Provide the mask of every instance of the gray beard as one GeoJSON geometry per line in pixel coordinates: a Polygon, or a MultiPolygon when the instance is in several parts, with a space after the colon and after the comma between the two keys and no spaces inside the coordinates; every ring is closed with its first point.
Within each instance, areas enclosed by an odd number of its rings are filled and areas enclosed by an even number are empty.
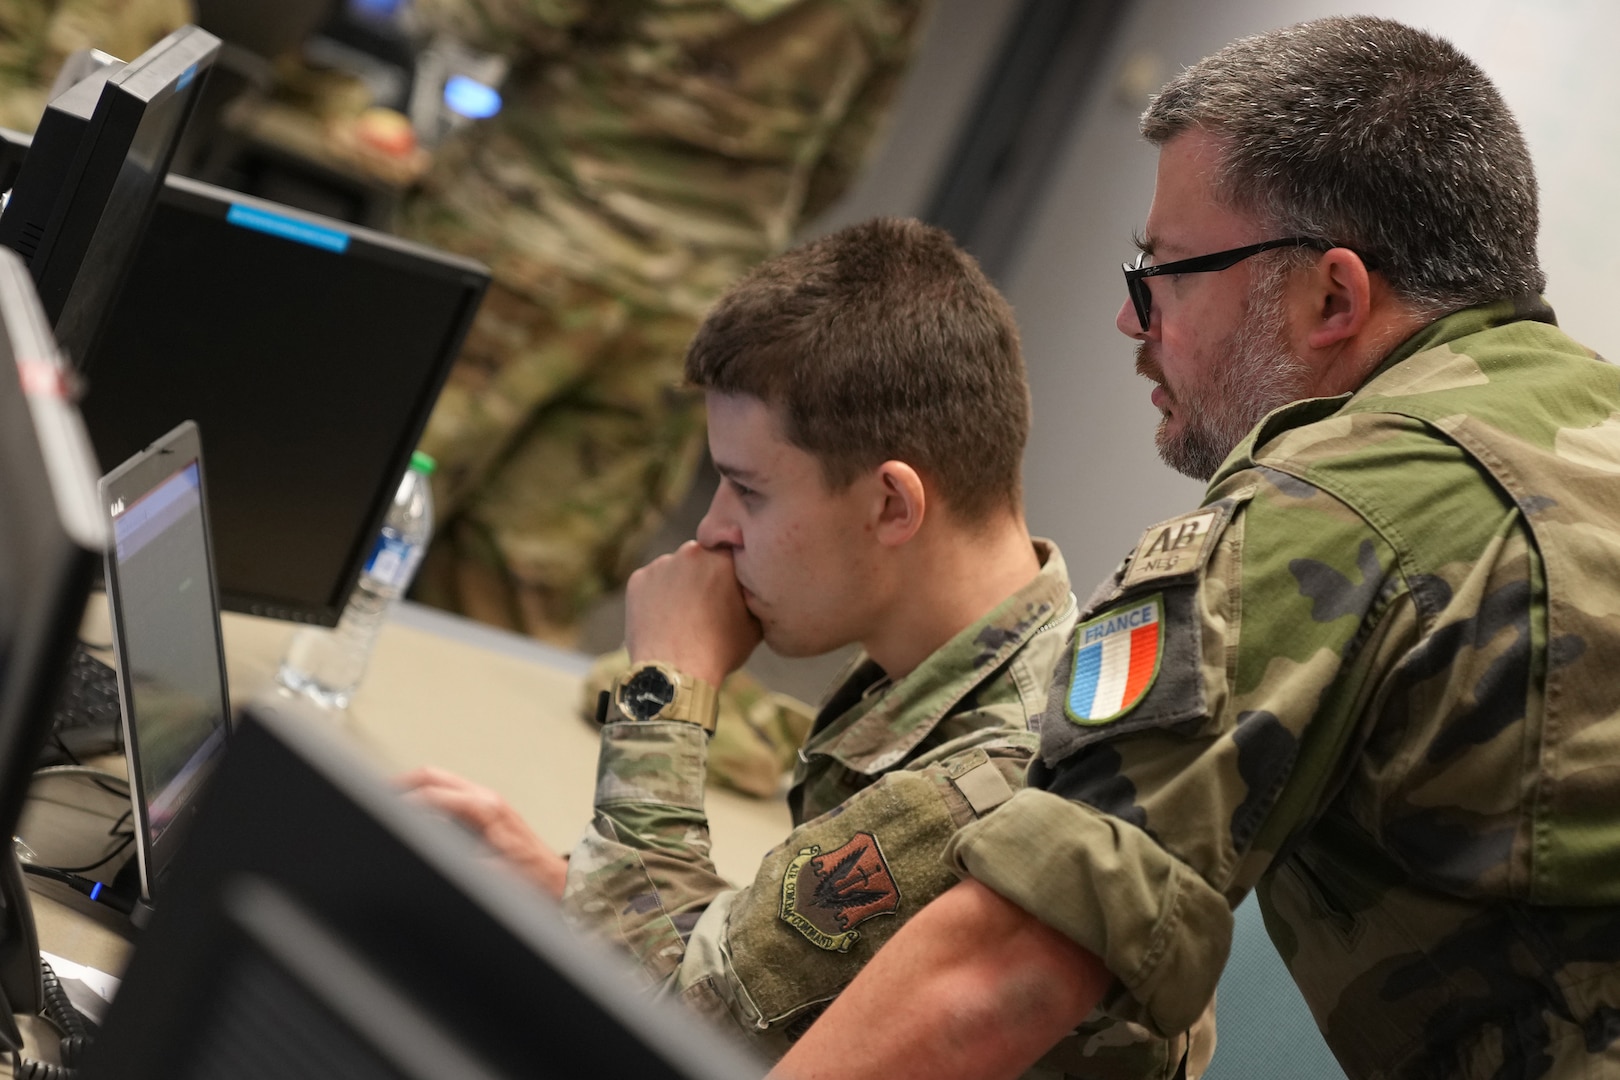
{"type": "Polygon", "coordinates": [[[1161,418],[1155,442],[1162,460],[1175,471],[1207,483],[1238,444],[1270,411],[1304,397],[1311,371],[1286,345],[1283,289],[1288,267],[1266,274],[1252,292],[1243,321],[1225,343],[1210,393],[1174,401],[1184,420],[1181,434],[1172,437],[1167,430],[1168,418],[1161,418]]]}

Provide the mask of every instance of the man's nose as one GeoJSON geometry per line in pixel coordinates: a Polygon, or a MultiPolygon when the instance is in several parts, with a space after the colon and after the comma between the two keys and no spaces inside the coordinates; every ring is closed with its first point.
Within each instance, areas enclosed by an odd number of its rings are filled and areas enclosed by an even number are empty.
{"type": "Polygon", "coordinates": [[[709,549],[741,546],[741,537],[731,505],[732,500],[726,481],[722,478],[708,509],[697,528],[697,539],[700,545],[709,549]]]}
{"type": "Polygon", "coordinates": [[[1128,337],[1139,340],[1144,339],[1147,333],[1142,327],[1134,304],[1127,295],[1116,315],[1116,328],[1128,337]]]}

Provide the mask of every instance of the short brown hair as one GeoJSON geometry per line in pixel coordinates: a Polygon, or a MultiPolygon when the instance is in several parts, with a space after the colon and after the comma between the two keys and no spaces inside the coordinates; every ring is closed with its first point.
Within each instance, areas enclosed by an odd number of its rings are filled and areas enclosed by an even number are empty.
{"type": "Polygon", "coordinates": [[[880,218],[849,227],[767,260],[743,277],[712,309],[689,346],[685,369],[688,381],[709,391],[749,394],[780,410],[787,440],[817,457],[830,488],[841,488],[887,459],[903,460],[936,485],[941,498],[963,522],[981,522],[1000,509],[1021,509],[1021,462],[1030,424],[1030,397],[1012,308],[945,231],[908,219],[880,218]]]}
{"type": "Polygon", "coordinates": [[[1158,145],[1194,128],[1221,139],[1223,160],[1215,180],[1228,204],[1255,212],[1275,236],[1311,236],[1352,248],[1385,276],[1395,294],[1419,309],[1436,312],[1542,291],[1546,283],[1537,258],[1537,184],[1529,154],[1515,119],[1490,79],[1465,55],[1443,38],[1388,19],[1349,15],[1305,22],[1234,42],[1182,72],[1161,91],[1142,118],[1142,133],[1158,145]]]}

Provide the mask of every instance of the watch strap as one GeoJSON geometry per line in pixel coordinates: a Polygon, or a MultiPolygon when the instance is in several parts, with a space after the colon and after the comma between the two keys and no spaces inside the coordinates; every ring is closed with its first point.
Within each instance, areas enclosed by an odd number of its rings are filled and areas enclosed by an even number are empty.
{"type": "Polygon", "coordinates": [[[681,672],[675,699],[665,711],[672,718],[696,724],[712,735],[717,725],[719,704],[718,690],[705,681],[681,672]]]}
{"type": "MultiPolygon", "coordinates": [[[[675,685],[674,697],[647,721],[668,720],[693,723],[712,735],[717,724],[719,701],[717,689],[705,681],[690,675],[670,664],[658,661],[648,661],[634,665],[615,679],[612,692],[613,701],[617,703],[624,686],[646,668],[656,668],[675,685]]],[[[617,706],[616,711],[627,720],[640,723],[639,718],[627,714],[623,706],[617,706]]]]}

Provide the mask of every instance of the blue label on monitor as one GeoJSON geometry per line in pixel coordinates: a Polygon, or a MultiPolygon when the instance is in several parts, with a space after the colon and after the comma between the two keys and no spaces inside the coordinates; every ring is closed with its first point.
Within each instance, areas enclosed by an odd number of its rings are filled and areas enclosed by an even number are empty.
{"type": "Polygon", "coordinates": [[[345,232],[316,225],[290,217],[239,204],[233,204],[225,217],[228,223],[337,253],[345,252],[351,238],[345,232]]]}
{"type": "Polygon", "coordinates": [[[182,73],[177,82],[176,87],[177,92],[185,90],[197,73],[198,67],[195,63],[190,66],[182,73]]]}

